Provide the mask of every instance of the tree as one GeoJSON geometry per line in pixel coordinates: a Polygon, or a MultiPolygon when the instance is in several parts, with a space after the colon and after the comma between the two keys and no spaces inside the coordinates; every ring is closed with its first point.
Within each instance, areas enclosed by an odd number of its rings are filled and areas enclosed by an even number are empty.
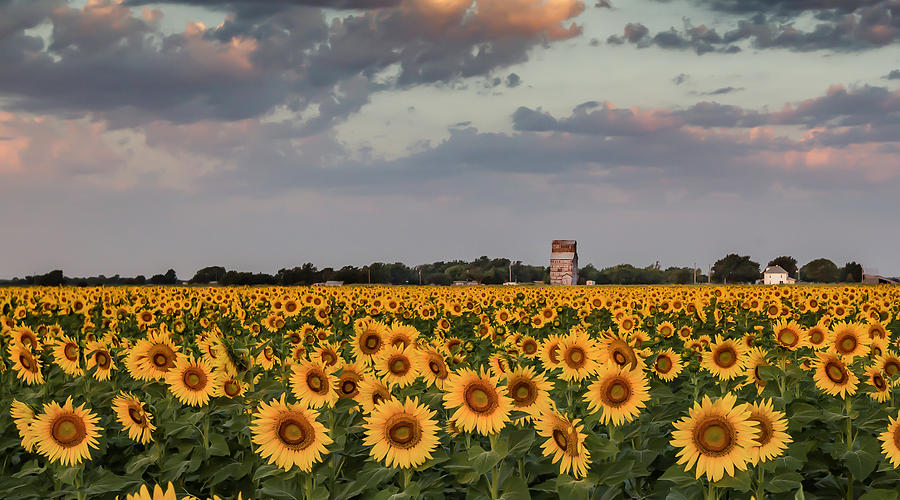
{"type": "Polygon", "coordinates": [[[33,284],[40,286],[60,286],[66,284],[66,279],[63,274],[63,270],[55,270],[42,275],[33,276],[32,279],[33,284]]]}
{"type": "Polygon", "coordinates": [[[173,269],[169,269],[164,275],[158,274],[152,276],[149,281],[150,284],[159,285],[173,285],[178,282],[176,274],[173,269]]]}
{"type": "Polygon", "coordinates": [[[780,256],[770,261],[766,266],[779,266],[787,272],[789,277],[796,277],[797,267],[797,260],[792,257],[788,256],[780,256]]]}
{"type": "Polygon", "coordinates": [[[839,272],[839,281],[846,282],[858,283],[862,281],[863,274],[863,270],[862,266],[854,261],[852,261],[845,264],[845,265],[839,272]]]}
{"type": "Polygon", "coordinates": [[[226,272],[226,268],[219,266],[210,266],[199,270],[195,273],[194,277],[190,279],[190,283],[206,284],[212,282],[221,282],[226,272]]]}
{"type": "Polygon", "coordinates": [[[824,258],[820,258],[810,262],[800,268],[800,278],[805,281],[829,283],[836,282],[839,277],[839,271],[835,263],[828,259],[824,258]]]}
{"type": "Polygon", "coordinates": [[[749,256],[742,256],[735,254],[730,254],[715,263],[712,269],[712,280],[717,282],[728,283],[753,282],[761,277],[761,273],[759,264],[751,260],[749,256]]]}

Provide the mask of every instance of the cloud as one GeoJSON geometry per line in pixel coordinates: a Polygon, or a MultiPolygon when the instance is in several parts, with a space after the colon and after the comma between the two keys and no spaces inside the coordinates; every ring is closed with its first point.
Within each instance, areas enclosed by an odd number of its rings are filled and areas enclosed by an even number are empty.
{"type": "Polygon", "coordinates": [[[712,96],[717,95],[723,95],[741,91],[745,89],[742,87],[738,87],[728,86],[705,92],[697,92],[696,95],[712,96]]]}
{"type": "Polygon", "coordinates": [[[689,75],[688,75],[684,73],[680,73],[680,74],[675,76],[672,80],[675,85],[680,85],[689,79],[689,75]]]}
{"type": "Polygon", "coordinates": [[[892,70],[891,72],[887,74],[884,78],[891,80],[900,79],[900,70],[892,70]]]}
{"type": "Polygon", "coordinates": [[[514,73],[510,73],[507,77],[505,81],[507,88],[515,88],[521,84],[521,79],[518,74],[514,73]]]}
{"type": "Polygon", "coordinates": [[[61,0],[16,1],[0,3],[0,93],[9,109],[71,117],[91,115],[108,121],[111,127],[125,128],[156,120],[186,123],[208,120],[237,121],[266,115],[281,110],[313,116],[305,128],[313,133],[336,124],[358,111],[372,93],[417,85],[451,82],[466,78],[492,75],[496,70],[526,61],[533,47],[578,36],[582,28],[571,21],[584,10],[584,3],[574,0],[533,1],[529,0],[454,0],[435,5],[433,0],[319,2],[309,1],[282,1],[176,2],[222,9],[230,14],[220,26],[210,27],[191,22],[182,33],[164,34],[159,25],[166,11],[144,9],[140,14],[128,7],[150,3],[136,0],[126,5],[113,0],[91,0],[80,8],[72,8],[61,0]],[[325,5],[350,9],[329,23],[319,6],[325,5]],[[47,22],[53,34],[47,40],[26,30],[47,22]]]}

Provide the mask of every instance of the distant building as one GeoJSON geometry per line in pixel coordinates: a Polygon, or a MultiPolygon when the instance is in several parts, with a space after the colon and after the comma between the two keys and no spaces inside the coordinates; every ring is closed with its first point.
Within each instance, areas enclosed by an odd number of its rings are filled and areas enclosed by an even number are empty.
{"type": "Polygon", "coordinates": [[[584,283],[588,286],[592,286],[596,285],[596,284],[595,280],[586,280],[586,283],[584,283]]]}
{"type": "Polygon", "coordinates": [[[476,286],[480,284],[478,281],[454,281],[452,286],[476,286]]]}
{"type": "Polygon", "coordinates": [[[578,280],[577,243],[575,240],[554,240],[552,244],[550,262],[550,285],[576,285],[578,280]]]}
{"type": "Polygon", "coordinates": [[[769,266],[765,269],[763,282],[765,285],[788,284],[794,284],[796,279],[789,277],[788,272],[778,265],[772,265],[774,266],[769,266]]]}
{"type": "Polygon", "coordinates": [[[897,279],[889,278],[875,274],[863,274],[862,284],[900,284],[900,281],[895,280],[897,279]]]}

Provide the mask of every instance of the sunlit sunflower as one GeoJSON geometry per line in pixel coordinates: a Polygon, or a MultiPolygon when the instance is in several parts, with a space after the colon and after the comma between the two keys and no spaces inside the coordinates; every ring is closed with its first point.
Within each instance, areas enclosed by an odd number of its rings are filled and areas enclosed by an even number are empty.
{"type": "Polygon", "coordinates": [[[869,346],[872,340],[865,334],[865,330],[861,325],[854,323],[833,323],[827,342],[829,346],[829,352],[839,355],[851,363],[855,357],[866,356],[869,351],[869,346]]]}
{"type": "Polygon", "coordinates": [[[370,413],[380,404],[394,399],[389,387],[374,376],[370,376],[363,379],[359,384],[359,392],[355,398],[358,403],[362,406],[365,413],[370,413]]]}
{"type": "Polygon", "coordinates": [[[419,331],[413,326],[396,323],[391,326],[385,339],[388,344],[402,349],[415,344],[419,336],[419,331]]]}
{"type": "Polygon", "coordinates": [[[385,338],[388,333],[388,329],[384,324],[374,321],[369,321],[354,326],[356,333],[352,346],[354,357],[357,361],[368,364],[372,361],[374,356],[380,352],[387,344],[385,338]]]}
{"type": "Polygon", "coordinates": [[[561,358],[560,344],[562,340],[559,335],[551,334],[546,337],[542,342],[540,348],[540,358],[546,370],[551,370],[559,366],[562,361],[561,358]]]}
{"type": "Polygon", "coordinates": [[[12,362],[12,367],[16,373],[16,377],[29,385],[39,385],[44,383],[44,378],[41,369],[41,362],[39,357],[34,355],[26,346],[21,343],[11,343],[8,347],[9,357],[12,362]]]}
{"type": "Polygon", "coordinates": [[[664,338],[669,338],[673,336],[676,331],[674,325],[668,321],[664,321],[657,326],[657,334],[664,338]]]}
{"type": "Polygon", "coordinates": [[[112,372],[115,368],[115,364],[111,353],[108,346],[104,343],[95,341],[87,344],[85,354],[86,364],[86,368],[96,380],[109,380],[112,372]]]}
{"type": "Polygon", "coordinates": [[[121,392],[112,400],[112,407],[116,415],[117,420],[123,427],[127,431],[129,438],[139,443],[146,444],[152,440],[152,433],[156,428],[152,421],[152,414],[144,408],[144,404],[136,397],[132,393],[121,392]]]}
{"type": "Polygon", "coordinates": [[[534,358],[538,356],[540,347],[537,341],[533,337],[529,336],[524,336],[520,341],[520,348],[523,356],[529,358],[534,358]]]}
{"type": "Polygon", "coordinates": [[[286,404],[283,394],[280,400],[273,400],[269,403],[261,403],[251,422],[252,442],[260,446],[257,451],[263,459],[287,471],[295,465],[305,472],[310,472],[313,464],[321,461],[322,455],[328,453],[326,446],[332,443],[332,439],[328,436],[325,426],[316,420],[318,413],[299,404],[286,404]]]}
{"type": "Polygon", "coordinates": [[[36,333],[30,328],[26,326],[20,326],[11,330],[11,344],[18,344],[23,346],[31,352],[39,352],[41,349],[41,343],[36,333]]]}
{"type": "Polygon", "coordinates": [[[80,365],[81,351],[80,346],[73,340],[67,336],[63,336],[56,341],[53,347],[52,351],[55,363],[67,374],[71,376],[79,376],[84,373],[80,365]]]}
{"type": "Polygon", "coordinates": [[[658,353],[652,365],[652,370],[660,379],[668,382],[677,378],[683,369],[683,365],[681,361],[681,357],[672,349],[667,349],[658,353]]]}
{"type": "Polygon", "coordinates": [[[882,450],[884,454],[890,461],[894,468],[900,467],[900,415],[890,418],[887,430],[879,435],[879,438],[882,442],[882,450]]]}
{"type": "Polygon", "coordinates": [[[873,400],[880,402],[885,402],[891,397],[891,385],[886,379],[882,371],[876,366],[871,366],[865,370],[865,381],[873,388],[869,395],[873,400]]]}
{"type": "Polygon", "coordinates": [[[30,432],[30,426],[37,419],[34,410],[28,405],[15,399],[13,399],[10,409],[10,414],[17,429],[20,437],[23,448],[29,453],[35,450],[36,438],[34,434],[30,432]]]}
{"type": "Polygon", "coordinates": [[[445,358],[438,349],[430,348],[417,351],[413,359],[416,370],[425,380],[428,384],[433,385],[439,389],[443,390],[450,374],[448,366],[445,358]]]}
{"type": "Polygon", "coordinates": [[[418,374],[414,367],[413,359],[415,347],[411,346],[403,348],[391,345],[384,348],[375,356],[373,364],[379,376],[390,385],[395,385],[401,388],[411,385],[416,379],[418,374]]]}
{"type": "Polygon", "coordinates": [[[703,352],[703,356],[701,366],[720,380],[730,380],[742,374],[746,368],[747,358],[746,354],[747,349],[742,343],[729,339],[725,339],[717,334],[715,343],[711,343],[708,351],[703,352]]]}
{"type": "Polygon", "coordinates": [[[344,361],[340,354],[340,348],[338,344],[326,341],[318,345],[311,354],[310,358],[319,361],[324,365],[332,370],[337,370],[343,365],[344,361]]]}
{"type": "Polygon", "coordinates": [[[758,446],[750,447],[750,463],[754,465],[774,459],[783,453],[792,439],[786,432],[787,426],[787,420],[783,412],[775,411],[771,399],[749,404],[750,414],[748,419],[758,423],[757,429],[759,433],[756,439],[758,446]]]}
{"type": "Polygon", "coordinates": [[[820,322],[808,329],[805,333],[806,343],[814,349],[819,349],[825,346],[828,339],[828,328],[820,322]]]}
{"type": "Polygon", "coordinates": [[[817,354],[817,360],[814,365],[814,379],[817,387],[828,394],[845,398],[846,396],[855,394],[857,388],[858,378],[849,368],[839,356],[821,352],[817,354]]]}
{"type": "Polygon", "coordinates": [[[531,416],[523,418],[528,421],[535,415],[549,410],[552,404],[549,393],[553,385],[547,380],[543,373],[538,373],[531,367],[520,366],[508,374],[505,391],[512,402],[512,409],[526,412],[531,416]]]}
{"type": "Polygon", "coordinates": [[[636,343],[635,339],[625,337],[620,334],[618,335],[607,332],[597,342],[597,346],[600,353],[600,363],[613,363],[618,366],[630,371],[639,369],[643,369],[644,365],[641,351],[636,348],[636,343]]]}
{"type": "Polygon", "coordinates": [[[559,347],[559,354],[560,362],[558,366],[562,368],[560,378],[570,381],[580,381],[594,374],[598,368],[601,355],[596,343],[583,332],[574,332],[561,339],[559,347]]]}
{"type": "Polygon", "coordinates": [[[176,494],[173,484],[169,482],[167,487],[164,491],[158,483],[153,487],[152,494],[146,485],[142,485],[138,492],[126,495],[126,500],[178,500],[176,494]]]}
{"type": "Polygon", "coordinates": [[[339,398],[336,392],[332,388],[337,379],[329,369],[320,363],[316,362],[307,362],[293,366],[290,381],[293,394],[301,403],[311,408],[319,408],[323,406],[332,407],[339,398]]]}
{"type": "Polygon", "coordinates": [[[178,350],[168,335],[158,333],[152,334],[146,339],[139,340],[131,349],[126,359],[126,366],[132,377],[142,381],[163,380],[167,372],[175,367],[178,350]]]}
{"type": "Polygon", "coordinates": [[[501,380],[502,380],[506,377],[510,370],[509,360],[501,354],[496,353],[489,356],[488,363],[491,373],[496,376],[501,380]]]}
{"type": "Polygon", "coordinates": [[[802,335],[802,327],[794,321],[781,320],[773,326],[773,332],[776,343],[781,347],[790,351],[795,351],[805,346],[805,336],[802,335]]]}
{"type": "Polygon", "coordinates": [[[584,397],[590,411],[595,412],[600,411],[600,422],[604,424],[610,423],[617,426],[630,422],[636,418],[649,399],[649,395],[647,382],[641,371],[631,371],[608,362],[599,369],[597,380],[590,385],[584,397]]]}
{"type": "Polygon", "coordinates": [[[166,373],[165,381],[172,393],[184,404],[192,406],[202,406],[207,404],[213,392],[213,372],[205,360],[195,359],[193,355],[179,355],[175,366],[166,373]]]}
{"type": "Polygon", "coordinates": [[[276,354],[272,346],[266,343],[261,346],[259,353],[255,358],[255,362],[265,370],[271,370],[276,365],[281,363],[281,361],[276,354]]]}
{"type": "Polygon", "coordinates": [[[371,455],[375,460],[384,462],[388,467],[403,468],[419,467],[432,457],[432,453],[438,444],[437,423],[434,419],[435,413],[424,404],[420,405],[417,398],[407,398],[403,404],[398,401],[388,401],[374,409],[370,415],[365,418],[365,430],[364,444],[371,447],[371,455]]]}
{"type": "Polygon", "coordinates": [[[752,459],[751,448],[758,446],[758,422],[749,418],[751,414],[750,407],[746,403],[735,406],[736,398],[733,394],[728,394],[713,402],[708,396],[704,396],[701,402],[695,402],[689,411],[689,415],[674,423],[675,429],[672,433],[671,446],[681,449],[677,452],[678,464],[683,464],[686,472],[696,466],[695,477],[699,479],[704,473],[709,481],[717,481],[726,475],[733,476],[735,469],[746,470],[748,462],[752,459]]]}
{"type": "Polygon", "coordinates": [[[100,435],[100,430],[97,425],[99,416],[93,414],[89,409],[85,409],[83,404],[78,407],[74,407],[70,396],[62,406],[55,401],[44,405],[42,413],[36,416],[29,428],[29,432],[36,445],[37,451],[49,459],[52,463],[59,462],[65,466],[77,465],[86,459],[90,460],[90,448],[99,448],[97,439],[100,435]]]}
{"type": "Polygon", "coordinates": [[[767,381],[762,379],[759,372],[759,367],[771,365],[766,358],[766,352],[760,348],[753,348],[748,351],[747,358],[747,362],[745,372],[745,376],[747,380],[747,384],[754,383],[757,389],[758,394],[761,394],[767,383],[767,381]]]}
{"type": "Polygon", "coordinates": [[[542,414],[535,423],[535,429],[539,435],[548,439],[541,445],[544,456],[551,457],[552,463],[560,462],[560,474],[570,474],[577,478],[585,477],[589,468],[590,460],[590,451],[585,447],[584,443],[586,436],[583,432],[583,426],[580,420],[569,421],[566,416],[554,411],[549,411],[542,414]]]}
{"type": "Polygon", "coordinates": [[[246,384],[233,376],[223,371],[218,370],[213,372],[212,387],[212,396],[217,397],[236,398],[244,395],[247,389],[247,384],[246,384]]]}
{"type": "Polygon", "coordinates": [[[360,391],[359,386],[364,377],[363,369],[357,363],[351,363],[343,366],[340,374],[335,382],[334,389],[339,398],[351,399],[355,399],[360,391]]]}
{"type": "Polygon", "coordinates": [[[450,376],[445,388],[444,405],[449,410],[457,408],[451,418],[456,421],[460,428],[468,432],[476,431],[484,436],[500,432],[509,420],[509,413],[512,403],[508,397],[498,389],[499,378],[482,371],[480,374],[470,369],[462,369],[450,376]]]}
{"type": "Polygon", "coordinates": [[[874,366],[878,368],[886,377],[896,384],[900,378],[897,376],[900,375],[900,357],[894,351],[887,351],[884,355],[877,357],[874,361],[874,366]]]}

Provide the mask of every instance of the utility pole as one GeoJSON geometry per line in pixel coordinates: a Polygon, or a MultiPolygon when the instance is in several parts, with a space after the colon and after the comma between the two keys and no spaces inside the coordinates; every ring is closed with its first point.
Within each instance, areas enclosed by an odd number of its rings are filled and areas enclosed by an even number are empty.
{"type": "Polygon", "coordinates": [[[695,262],[693,265],[693,284],[696,284],[697,280],[696,281],[697,267],[695,262]]]}
{"type": "Polygon", "coordinates": [[[368,284],[372,285],[371,284],[371,271],[369,266],[367,266],[368,284]]]}
{"type": "Polygon", "coordinates": [[[509,268],[509,282],[512,282],[512,273],[511,268],[512,262],[510,259],[509,268]]]}
{"type": "Polygon", "coordinates": [[[421,287],[422,283],[422,275],[421,266],[419,266],[417,267],[419,279],[419,284],[421,287]]]}

